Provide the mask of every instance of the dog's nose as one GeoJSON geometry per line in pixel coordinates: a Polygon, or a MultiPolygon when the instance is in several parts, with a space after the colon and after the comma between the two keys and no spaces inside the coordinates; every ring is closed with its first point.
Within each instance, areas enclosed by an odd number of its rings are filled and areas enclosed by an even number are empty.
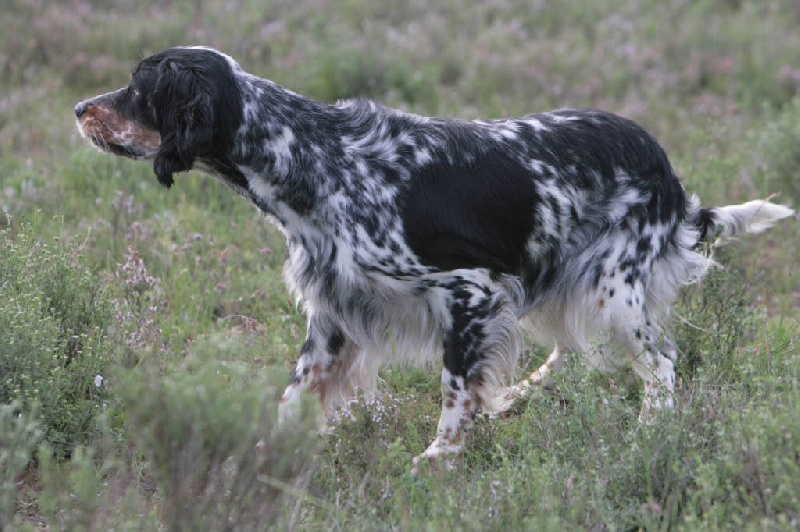
{"type": "Polygon", "coordinates": [[[74,109],[76,116],[76,117],[80,118],[86,111],[88,107],[87,103],[85,101],[77,104],[74,109]]]}

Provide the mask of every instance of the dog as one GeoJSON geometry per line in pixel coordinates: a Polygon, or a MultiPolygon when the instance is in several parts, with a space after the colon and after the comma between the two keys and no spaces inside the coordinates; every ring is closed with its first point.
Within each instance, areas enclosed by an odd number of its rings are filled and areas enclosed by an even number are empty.
{"type": "Polygon", "coordinates": [[[583,354],[591,365],[605,370],[627,360],[644,382],[643,422],[674,405],[676,347],[660,326],[681,286],[699,281],[714,262],[699,248],[704,241],[765,230],[794,210],[763,200],[716,208],[702,208],[696,196],[688,197],[660,144],[638,124],[610,113],[590,109],[560,110],[516,118],[472,121],[419,116],[358,99],[325,105],[244,71],[232,57],[207,47],[178,47],[147,57],[134,69],[129,86],[79,103],[75,108],[80,133],[103,152],[152,162],[159,183],[171,187],[176,173],[196,169],[213,176],[251,202],[282,231],[288,244],[284,280],[308,316],[307,335],[280,406],[285,419],[304,392],[317,393],[329,413],[356,389],[373,390],[379,366],[386,361],[420,363],[442,361],[443,408],[433,443],[413,461],[445,469],[463,451],[466,434],[478,413],[501,413],[560,368],[566,353],[583,354]],[[522,382],[510,386],[525,329],[556,346],[545,364],[522,382]]]}

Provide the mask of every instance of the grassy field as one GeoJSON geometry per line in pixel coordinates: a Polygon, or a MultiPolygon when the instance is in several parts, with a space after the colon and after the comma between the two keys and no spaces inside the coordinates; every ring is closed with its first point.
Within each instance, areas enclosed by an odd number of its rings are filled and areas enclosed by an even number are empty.
{"type": "MultiPolygon", "coordinates": [[[[248,70],[324,101],[361,95],[418,113],[470,118],[510,116],[560,107],[599,107],[636,119],[662,140],[687,188],[713,206],[781,193],[778,202],[800,206],[800,4],[795,0],[608,0],[573,2],[478,0],[339,1],[159,0],[146,7],[134,0],[4,0],[0,13],[0,530],[265,530],[575,530],[796,530],[800,523],[800,224],[791,219],[763,237],[744,239],[719,251],[725,267],[682,295],[672,329],[681,346],[679,408],[652,427],[637,424],[640,384],[626,372],[604,377],[575,363],[557,379],[558,393],[537,395],[506,419],[478,425],[455,472],[411,477],[410,460],[430,443],[440,408],[438,370],[386,368],[378,396],[355,402],[327,437],[311,432],[314,405],[308,405],[308,426],[275,426],[276,403],[304,337],[305,321],[280,282],[284,241],[246,202],[203,175],[182,174],[169,192],[159,186],[149,166],[98,154],[76,135],[72,108],[77,101],[122,86],[140,57],[176,44],[206,44],[228,51],[248,70]]],[[[545,349],[532,343],[522,363],[538,365],[545,349]]]]}

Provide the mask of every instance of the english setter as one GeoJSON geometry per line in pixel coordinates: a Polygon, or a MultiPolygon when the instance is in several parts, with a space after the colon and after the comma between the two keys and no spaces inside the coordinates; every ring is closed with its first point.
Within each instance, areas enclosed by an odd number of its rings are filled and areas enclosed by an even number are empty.
{"type": "Polygon", "coordinates": [[[477,412],[499,413],[561,366],[564,353],[584,353],[591,365],[604,369],[626,359],[645,383],[642,420],[672,406],[677,349],[659,326],[681,286],[699,280],[713,262],[697,250],[703,240],[765,230],[794,211],[763,200],[716,208],[701,208],[696,197],[688,197],[658,141],[632,121],[599,110],[561,110],[517,118],[473,121],[423,117],[357,99],[332,105],[316,102],[243,70],[230,56],[206,47],[180,47],[157,53],[138,64],[127,87],[79,103],[75,108],[80,132],[102,151],[139,160],[152,160],[158,181],[170,188],[175,173],[198,169],[217,178],[251,202],[278,226],[287,239],[286,283],[308,316],[307,336],[282,402],[282,413],[306,391],[316,392],[329,412],[356,389],[372,390],[383,361],[426,363],[442,356],[443,409],[434,441],[418,458],[445,468],[464,448],[465,436],[477,412]],[[522,326],[556,347],[545,364],[521,383],[509,387],[520,347],[522,326]],[[596,347],[598,338],[613,349],[596,347]]]}

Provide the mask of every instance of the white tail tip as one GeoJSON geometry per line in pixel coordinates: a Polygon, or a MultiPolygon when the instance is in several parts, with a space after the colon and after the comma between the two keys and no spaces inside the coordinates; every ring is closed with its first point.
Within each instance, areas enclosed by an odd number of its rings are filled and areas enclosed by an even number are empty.
{"type": "Polygon", "coordinates": [[[772,203],[766,200],[753,200],[740,205],[732,205],[713,209],[715,216],[715,225],[722,230],[719,236],[724,237],[734,236],[743,233],[760,233],[774,226],[777,221],[794,215],[795,211],[788,207],[772,203]]]}

